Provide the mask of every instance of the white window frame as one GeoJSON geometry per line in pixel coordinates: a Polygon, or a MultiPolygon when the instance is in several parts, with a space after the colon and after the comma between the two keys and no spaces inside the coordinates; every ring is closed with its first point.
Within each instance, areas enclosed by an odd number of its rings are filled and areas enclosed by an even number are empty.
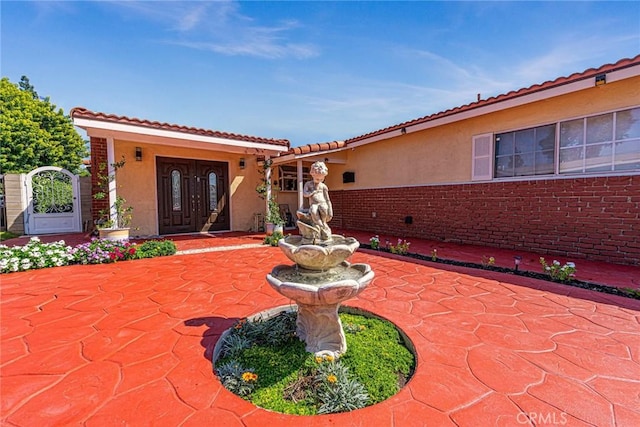
{"type": "MultiPolygon", "coordinates": [[[[514,181],[536,179],[544,179],[564,177],[582,177],[600,175],[605,175],[614,176],[635,174],[640,173],[639,169],[628,169],[614,170],[615,148],[615,133],[617,113],[624,111],[640,108],[639,104],[613,110],[600,112],[585,116],[581,116],[559,120],[552,122],[507,130],[503,130],[492,133],[477,134],[472,137],[472,181],[514,181]],[[588,118],[609,114],[613,113],[613,152],[612,157],[611,170],[607,171],[600,171],[584,172],[584,167],[582,172],[560,172],[560,132],[561,124],[575,120],[583,120],[583,127],[585,127],[588,118]],[[556,132],[554,154],[554,172],[549,174],[531,175],[525,175],[509,177],[495,177],[495,135],[551,125],[556,125],[556,132]],[[491,142],[488,156],[479,144],[485,144],[488,136],[491,142]],[[487,165],[489,161],[489,174],[482,173],[487,165]]],[[[586,137],[586,128],[585,129],[584,139],[586,137]]]]}

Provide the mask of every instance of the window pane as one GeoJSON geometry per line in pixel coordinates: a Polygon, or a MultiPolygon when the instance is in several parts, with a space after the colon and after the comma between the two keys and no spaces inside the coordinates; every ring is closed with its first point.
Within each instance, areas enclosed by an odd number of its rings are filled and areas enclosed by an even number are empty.
{"type": "Polygon", "coordinates": [[[612,141],[613,139],[613,113],[587,118],[586,143],[589,144],[612,141]]]}
{"type": "Polygon", "coordinates": [[[555,173],[555,152],[556,124],[543,126],[496,135],[495,177],[505,177],[550,174],[555,173]]]}
{"type": "Polygon", "coordinates": [[[526,129],[528,130],[519,131],[515,133],[515,153],[529,153],[534,151],[534,129],[526,129]]]}
{"type": "Polygon", "coordinates": [[[583,157],[584,151],[583,147],[576,147],[574,148],[568,148],[560,150],[560,173],[582,172],[583,168],[583,157]]]}
{"type": "Polygon", "coordinates": [[[613,169],[611,167],[612,163],[612,143],[608,143],[606,144],[602,144],[586,147],[585,171],[608,171],[613,169]]]}
{"type": "Polygon", "coordinates": [[[515,164],[515,176],[519,176],[532,175],[534,174],[534,161],[535,157],[534,153],[529,153],[527,154],[516,155],[514,160],[515,164]]]}
{"type": "Polygon", "coordinates": [[[218,197],[217,194],[217,176],[214,172],[210,172],[208,176],[209,198],[209,211],[213,211],[217,210],[218,197]]]}
{"type": "Polygon", "coordinates": [[[614,160],[615,164],[614,170],[621,170],[640,169],[640,139],[633,140],[615,143],[615,158],[614,160]]]}
{"type": "Polygon", "coordinates": [[[535,157],[535,175],[554,173],[554,150],[548,150],[536,152],[535,157]]]}
{"type": "Polygon", "coordinates": [[[619,112],[616,115],[616,140],[628,139],[640,137],[640,108],[637,108],[619,112]]]}
{"type": "Polygon", "coordinates": [[[568,122],[564,122],[560,124],[560,147],[568,147],[579,146],[583,145],[584,139],[584,119],[579,119],[577,120],[573,120],[568,122]]]}
{"type": "Polygon", "coordinates": [[[537,144],[536,146],[536,150],[555,150],[555,125],[549,125],[536,128],[536,140],[537,144]]]}
{"type": "Polygon", "coordinates": [[[514,152],[514,133],[506,133],[504,134],[500,134],[496,135],[496,155],[500,156],[505,155],[512,155],[514,152]]]}
{"type": "Polygon", "coordinates": [[[513,156],[505,156],[503,157],[499,157],[496,159],[495,172],[495,177],[509,177],[513,176],[513,156]]]}
{"type": "Polygon", "coordinates": [[[181,173],[177,170],[173,170],[171,173],[172,202],[172,211],[182,211],[181,200],[181,173]]]}

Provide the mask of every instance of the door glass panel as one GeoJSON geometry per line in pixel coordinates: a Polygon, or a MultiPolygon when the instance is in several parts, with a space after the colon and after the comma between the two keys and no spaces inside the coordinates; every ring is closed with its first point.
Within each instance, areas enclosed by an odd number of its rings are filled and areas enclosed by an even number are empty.
{"type": "Polygon", "coordinates": [[[181,174],[179,170],[174,170],[171,172],[171,176],[172,210],[175,211],[182,211],[181,200],[181,174]]]}
{"type": "Polygon", "coordinates": [[[209,202],[209,211],[213,211],[217,210],[217,203],[218,199],[217,188],[217,176],[214,172],[210,172],[208,176],[208,180],[209,202]]]}
{"type": "Polygon", "coordinates": [[[64,213],[73,212],[73,187],[70,176],[58,171],[41,171],[32,176],[33,212],[41,214],[50,213],[64,213]]]}

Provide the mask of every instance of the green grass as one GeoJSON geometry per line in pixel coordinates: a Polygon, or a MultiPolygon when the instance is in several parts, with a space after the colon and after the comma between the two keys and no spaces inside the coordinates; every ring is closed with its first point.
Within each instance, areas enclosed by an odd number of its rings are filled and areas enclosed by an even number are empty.
{"type": "MultiPolygon", "coordinates": [[[[320,403],[314,393],[313,377],[318,371],[318,363],[313,355],[305,351],[303,342],[293,337],[278,345],[258,344],[254,343],[250,348],[242,350],[234,359],[223,357],[215,363],[218,367],[232,360],[258,374],[258,379],[252,393],[244,397],[257,406],[274,411],[290,414],[309,415],[317,414],[320,403]]],[[[341,312],[340,316],[346,336],[348,351],[338,360],[347,367],[350,378],[362,384],[369,396],[368,405],[378,403],[396,394],[411,376],[415,366],[414,355],[405,345],[401,335],[392,323],[375,317],[341,312]]]]}
{"type": "Polygon", "coordinates": [[[0,241],[3,241],[17,237],[19,237],[19,235],[17,235],[8,231],[0,231],[0,241]]]}

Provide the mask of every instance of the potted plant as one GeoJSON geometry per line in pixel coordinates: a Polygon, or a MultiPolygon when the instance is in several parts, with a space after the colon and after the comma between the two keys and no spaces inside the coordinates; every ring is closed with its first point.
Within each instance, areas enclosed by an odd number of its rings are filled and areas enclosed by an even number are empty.
{"type": "Polygon", "coordinates": [[[266,234],[271,235],[275,232],[283,233],[283,229],[284,221],[281,216],[279,206],[276,199],[276,194],[277,188],[272,187],[270,194],[267,190],[269,185],[266,171],[272,166],[272,160],[268,159],[262,163],[262,167],[259,171],[262,177],[262,182],[256,187],[256,191],[261,199],[268,199],[266,216],[265,221],[266,234]]]}
{"type": "MultiPolygon", "coordinates": [[[[111,240],[128,240],[129,238],[133,207],[127,205],[126,200],[118,194],[113,203],[109,208],[103,209],[99,212],[100,216],[96,223],[100,238],[111,240]]],[[[92,197],[97,200],[103,200],[108,197],[109,189],[109,184],[115,180],[117,171],[125,165],[124,155],[119,162],[112,163],[113,173],[104,173],[107,168],[106,162],[99,165],[97,190],[92,197]]]]}
{"type": "Polygon", "coordinates": [[[268,203],[268,209],[266,221],[267,234],[270,235],[276,232],[283,233],[284,220],[282,218],[278,203],[272,195],[268,203]]]}

